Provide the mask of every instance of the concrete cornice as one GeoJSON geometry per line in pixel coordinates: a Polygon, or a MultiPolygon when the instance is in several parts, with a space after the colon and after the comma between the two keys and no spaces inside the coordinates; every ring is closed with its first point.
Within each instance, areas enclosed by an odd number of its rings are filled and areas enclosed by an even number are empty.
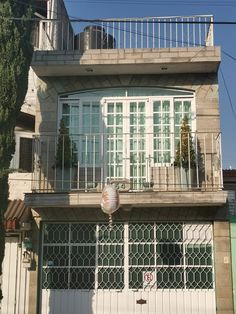
{"type": "MultiPolygon", "coordinates": [[[[193,206],[191,207],[202,206],[222,206],[226,204],[227,198],[227,191],[203,191],[173,192],[156,192],[153,191],[149,192],[120,192],[120,202],[121,206],[131,207],[135,204],[135,207],[179,207],[181,206],[186,207],[193,206]]],[[[101,197],[101,193],[95,192],[80,192],[76,193],[25,193],[25,204],[31,208],[46,207],[89,207],[96,208],[100,207],[101,197]]]]}

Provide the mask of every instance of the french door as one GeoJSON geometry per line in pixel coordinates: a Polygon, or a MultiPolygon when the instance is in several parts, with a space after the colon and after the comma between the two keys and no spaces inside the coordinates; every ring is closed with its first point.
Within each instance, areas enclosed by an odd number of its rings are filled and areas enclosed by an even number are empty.
{"type": "Polygon", "coordinates": [[[62,117],[66,125],[69,129],[73,142],[74,151],[77,155],[78,165],[78,187],[85,188],[90,184],[97,182],[105,183],[114,181],[129,181],[133,190],[139,190],[143,188],[144,182],[152,182],[152,171],[153,167],[164,166],[168,166],[173,163],[174,159],[183,117],[187,116],[193,131],[193,100],[190,98],[165,96],[135,97],[102,97],[99,99],[86,96],[76,100],[63,101],[62,106],[62,117]]]}
{"type": "Polygon", "coordinates": [[[106,177],[109,181],[129,178],[133,189],[140,189],[143,183],[147,178],[147,167],[148,159],[151,153],[151,148],[150,141],[152,134],[148,132],[147,122],[150,118],[150,112],[148,104],[148,99],[144,99],[140,99],[116,100],[117,101],[109,100],[105,101],[105,128],[104,132],[107,137],[106,148],[107,154],[106,156],[107,160],[106,177]]]}

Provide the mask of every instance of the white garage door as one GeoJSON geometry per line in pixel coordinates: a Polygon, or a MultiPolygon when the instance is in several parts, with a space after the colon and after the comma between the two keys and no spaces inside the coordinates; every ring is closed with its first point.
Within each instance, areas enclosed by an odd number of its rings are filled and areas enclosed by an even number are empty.
{"type": "Polygon", "coordinates": [[[112,314],[178,314],[190,313],[207,314],[216,313],[213,266],[213,249],[212,228],[211,224],[161,223],[119,223],[113,224],[111,231],[108,224],[84,224],[68,223],[62,224],[52,223],[43,225],[42,261],[41,272],[41,313],[46,314],[79,314],[112,314]]]}

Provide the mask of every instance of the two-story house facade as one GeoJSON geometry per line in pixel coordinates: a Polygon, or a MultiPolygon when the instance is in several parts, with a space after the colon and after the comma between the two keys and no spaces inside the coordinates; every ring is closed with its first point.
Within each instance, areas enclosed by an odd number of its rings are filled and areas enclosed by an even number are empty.
{"type": "Polygon", "coordinates": [[[226,192],[222,190],[221,146],[217,72],[220,62],[220,49],[213,44],[212,16],[135,19],[114,19],[90,22],[53,20],[40,22],[39,49],[34,53],[32,68],[37,76],[36,131],[34,146],[34,173],[32,181],[32,193],[26,193],[25,203],[33,209],[33,215],[38,227],[39,237],[35,236],[34,246],[36,267],[31,273],[31,309],[37,309],[37,313],[144,313],[223,313],[232,311],[232,298],[229,226],[225,216],[226,192]],[[108,221],[108,216],[101,209],[101,195],[106,185],[114,185],[119,192],[120,207],[112,216],[112,225],[108,221]]]}

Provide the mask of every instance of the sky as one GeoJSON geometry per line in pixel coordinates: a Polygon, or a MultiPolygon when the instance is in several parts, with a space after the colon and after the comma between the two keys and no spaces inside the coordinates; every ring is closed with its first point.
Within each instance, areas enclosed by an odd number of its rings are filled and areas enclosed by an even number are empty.
{"type": "Polygon", "coordinates": [[[103,18],[148,17],[180,16],[193,15],[204,15],[213,14],[215,22],[235,22],[233,25],[214,25],[214,44],[221,47],[222,53],[222,60],[218,74],[219,80],[219,94],[221,121],[222,143],[223,167],[225,169],[236,168],[236,1],[230,0],[64,0],[69,16],[75,18],[82,18],[86,19],[103,18]],[[228,53],[231,57],[227,56],[228,53]]]}

